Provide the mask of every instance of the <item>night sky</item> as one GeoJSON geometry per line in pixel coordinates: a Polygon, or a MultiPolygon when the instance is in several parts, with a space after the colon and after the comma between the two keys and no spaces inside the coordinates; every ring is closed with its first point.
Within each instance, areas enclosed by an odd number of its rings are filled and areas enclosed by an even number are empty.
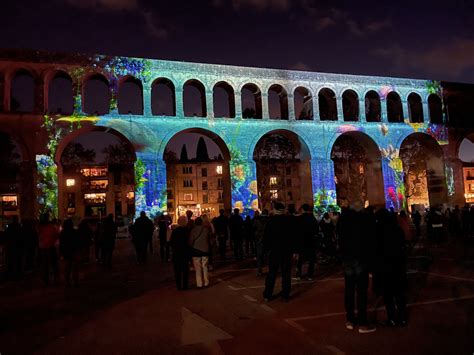
{"type": "Polygon", "coordinates": [[[81,52],[263,67],[297,69],[327,72],[422,78],[474,83],[474,2],[469,0],[461,1],[369,1],[248,0],[170,1],[113,0],[12,0],[3,2],[0,29],[2,36],[0,48],[26,48],[67,52],[81,52]]]}

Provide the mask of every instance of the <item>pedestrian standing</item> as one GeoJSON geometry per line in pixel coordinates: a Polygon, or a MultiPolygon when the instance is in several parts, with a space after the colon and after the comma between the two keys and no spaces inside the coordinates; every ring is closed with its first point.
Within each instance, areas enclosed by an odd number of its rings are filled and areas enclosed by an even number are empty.
{"type": "Polygon", "coordinates": [[[169,259],[169,246],[167,238],[168,230],[170,226],[170,222],[168,218],[163,214],[161,214],[158,220],[158,226],[159,230],[158,234],[160,243],[160,253],[161,261],[166,263],[169,259]]]}
{"type": "Polygon", "coordinates": [[[114,220],[114,214],[109,214],[103,221],[103,231],[102,260],[103,264],[109,269],[113,268],[112,267],[112,260],[113,252],[115,248],[116,237],[117,231],[117,226],[114,220]]]}
{"type": "Polygon", "coordinates": [[[18,216],[13,216],[12,220],[7,226],[5,231],[6,259],[6,270],[7,278],[11,279],[15,279],[19,277],[22,273],[24,243],[23,242],[22,226],[20,224],[18,216]]]}
{"type": "Polygon", "coordinates": [[[212,271],[214,267],[213,261],[213,256],[216,243],[216,238],[214,225],[211,223],[207,214],[206,214],[201,215],[201,216],[203,223],[203,227],[209,229],[209,263],[208,267],[209,271],[212,271]]]}
{"type": "Polygon", "coordinates": [[[74,229],[74,224],[72,218],[67,218],[63,223],[62,229],[59,235],[59,242],[60,240],[59,249],[64,260],[65,266],[65,277],[66,287],[71,287],[71,274],[75,286],[79,287],[79,264],[81,260],[81,240],[78,231],[74,229]]]}
{"type": "Polygon", "coordinates": [[[264,209],[261,214],[257,211],[255,211],[253,227],[253,233],[254,231],[256,249],[257,265],[257,276],[262,276],[263,272],[263,268],[265,256],[264,243],[264,234],[266,225],[268,221],[268,210],[264,209]]]}
{"type": "Polygon", "coordinates": [[[215,230],[219,250],[219,254],[222,260],[226,260],[226,256],[227,242],[229,233],[228,226],[228,220],[224,213],[225,213],[224,209],[220,209],[218,217],[214,218],[213,223],[215,230]]]}
{"type": "Polygon", "coordinates": [[[78,232],[81,246],[81,261],[88,262],[90,261],[90,248],[92,244],[93,234],[93,232],[88,220],[87,219],[83,219],[79,224],[78,228],[78,232]]]}
{"type": "Polygon", "coordinates": [[[235,208],[233,214],[229,218],[229,225],[230,237],[233,245],[235,260],[243,260],[243,230],[244,222],[241,216],[240,217],[240,212],[238,208],[235,208]]]}
{"type": "Polygon", "coordinates": [[[255,257],[255,243],[253,231],[253,222],[250,216],[251,215],[247,215],[244,221],[244,229],[245,249],[246,257],[255,257]]]}
{"type": "Polygon", "coordinates": [[[292,232],[289,226],[288,217],[285,213],[285,206],[279,202],[274,203],[274,213],[269,219],[265,229],[264,240],[265,249],[269,251],[269,270],[265,282],[265,287],[263,295],[265,301],[269,301],[273,296],[274,288],[278,270],[281,269],[282,285],[282,300],[286,302],[289,301],[291,290],[291,271],[292,257],[294,250],[294,246],[292,242],[292,232]]]}
{"type": "Polygon", "coordinates": [[[25,262],[24,266],[26,271],[32,271],[35,267],[35,259],[38,247],[38,236],[36,222],[33,218],[23,219],[22,228],[23,240],[24,246],[25,262]]]}
{"type": "Polygon", "coordinates": [[[198,217],[194,222],[194,226],[190,233],[189,244],[192,249],[192,259],[196,277],[196,284],[198,288],[207,287],[209,284],[208,267],[210,244],[210,235],[211,231],[210,228],[203,226],[203,221],[201,217],[198,217]]]}
{"type": "Polygon", "coordinates": [[[301,239],[301,249],[298,257],[296,278],[301,280],[303,265],[308,262],[307,280],[313,280],[316,258],[316,250],[317,244],[316,239],[319,232],[319,228],[318,223],[312,212],[311,206],[307,204],[303,204],[302,207],[303,212],[296,220],[296,228],[295,230],[301,239]]]}
{"type": "Polygon", "coordinates": [[[43,282],[47,287],[49,284],[50,269],[53,273],[53,281],[55,285],[59,282],[59,272],[58,257],[56,248],[56,244],[59,238],[59,231],[56,225],[49,220],[49,214],[45,213],[41,217],[38,229],[38,233],[39,243],[38,241],[43,282]]]}
{"type": "Polygon", "coordinates": [[[147,247],[152,236],[154,231],[154,227],[153,223],[147,216],[145,211],[141,211],[140,217],[136,219],[132,229],[132,241],[135,245],[137,257],[137,263],[142,264],[146,263],[147,255],[147,247]]]}
{"type": "Polygon", "coordinates": [[[421,221],[422,217],[419,211],[417,210],[415,210],[412,214],[412,220],[414,224],[415,228],[415,237],[416,239],[420,238],[421,234],[421,221]]]}
{"type": "Polygon", "coordinates": [[[172,259],[175,278],[176,285],[178,290],[188,290],[189,264],[188,265],[189,250],[188,242],[189,236],[189,231],[187,227],[187,216],[180,216],[178,219],[178,226],[173,229],[171,233],[171,237],[169,243],[172,249],[172,259]]]}

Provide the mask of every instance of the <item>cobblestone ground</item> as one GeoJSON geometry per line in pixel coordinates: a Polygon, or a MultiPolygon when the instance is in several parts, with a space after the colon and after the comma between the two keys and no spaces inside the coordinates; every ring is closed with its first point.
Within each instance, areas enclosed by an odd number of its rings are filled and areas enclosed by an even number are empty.
{"type": "MultiPolygon", "coordinates": [[[[216,262],[216,268],[211,273],[211,287],[200,290],[195,289],[192,277],[190,290],[179,292],[174,287],[171,264],[161,262],[157,255],[153,255],[147,265],[136,265],[129,240],[119,240],[113,270],[109,271],[94,263],[83,266],[81,273],[81,284],[79,288],[65,288],[63,284],[45,289],[35,273],[27,275],[24,280],[0,284],[0,354],[152,354],[156,353],[189,354],[395,354],[473,354],[474,347],[474,247],[448,243],[437,247],[419,244],[409,257],[409,325],[405,328],[387,328],[380,325],[375,333],[363,334],[345,329],[343,307],[343,281],[340,265],[319,265],[315,281],[294,281],[292,298],[288,304],[277,299],[264,304],[262,297],[264,278],[255,276],[254,261],[250,259],[240,262],[216,262]]],[[[371,296],[371,318],[380,321],[385,318],[384,311],[371,296]]]]}

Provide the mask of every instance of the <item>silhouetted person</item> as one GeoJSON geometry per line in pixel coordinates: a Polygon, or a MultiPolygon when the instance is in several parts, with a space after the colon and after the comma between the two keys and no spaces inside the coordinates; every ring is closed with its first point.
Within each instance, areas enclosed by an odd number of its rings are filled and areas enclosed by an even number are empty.
{"type": "Polygon", "coordinates": [[[11,279],[15,279],[19,277],[22,272],[24,244],[23,242],[22,227],[19,221],[18,216],[13,216],[12,220],[7,226],[5,232],[6,260],[6,267],[7,278],[11,279]]]}
{"type": "Polygon", "coordinates": [[[132,229],[132,240],[135,246],[137,255],[137,261],[140,265],[146,262],[147,252],[147,248],[149,241],[152,236],[154,231],[154,227],[153,222],[149,219],[144,211],[141,210],[140,217],[136,219],[132,229]]]}
{"type": "Polygon", "coordinates": [[[266,225],[269,219],[268,214],[268,210],[264,209],[261,214],[257,211],[255,211],[254,221],[253,225],[253,229],[255,238],[256,249],[257,263],[257,276],[261,276],[263,272],[263,268],[265,256],[264,243],[264,236],[266,225]]]}
{"type": "Polygon", "coordinates": [[[208,266],[210,247],[210,241],[211,227],[203,225],[203,221],[201,217],[197,217],[194,223],[194,226],[190,233],[189,239],[189,243],[192,249],[192,259],[196,276],[196,284],[198,288],[209,286],[208,266]]]}
{"type": "Polygon", "coordinates": [[[412,220],[415,226],[415,237],[418,238],[421,236],[421,221],[422,217],[419,211],[417,210],[415,210],[412,214],[412,220]]]}
{"type": "Polygon", "coordinates": [[[93,234],[93,232],[88,220],[84,219],[80,222],[80,223],[78,227],[78,232],[81,244],[81,260],[87,262],[90,260],[90,248],[92,244],[93,234]]]}
{"type": "Polygon", "coordinates": [[[371,247],[366,245],[367,239],[364,234],[364,217],[362,214],[362,205],[361,201],[354,201],[354,208],[343,207],[342,212],[338,220],[337,229],[340,240],[340,245],[344,270],[345,288],[344,300],[346,313],[346,329],[353,330],[356,323],[359,324],[359,333],[368,333],[376,330],[374,326],[369,325],[367,317],[367,295],[369,279],[368,271],[370,262],[367,257],[367,249],[371,247]],[[355,314],[355,310],[356,294],[357,296],[357,318],[355,314]]]}
{"type": "Polygon", "coordinates": [[[245,252],[247,257],[254,257],[255,255],[255,241],[253,233],[253,222],[250,216],[248,215],[247,215],[244,221],[244,230],[245,248],[245,252]]]}
{"type": "Polygon", "coordinates": [[[229,225],[230,237],[233,243],[234,255],[237,260],[243,260],[243,230],[244,222],[242,218],[239,213],[240,212],[238,208],[235,208],[233,214],[229,218],[229,225]]]}
{"type": "Polygon", "coordinates": [[[228,236],[229,231],[228,230],[228,220],[224,213],[224,209],[220,209],[218,217],[214,218],[213,222],[215,230],[219,250],[219,254],[222,259],[226,259],[226,252],[228,236]]]}
{"type": "Polygon", "coordinates": [[[301,239],[300,247],[297,265],[297,271],[296,275],[297,279],[300,279],[302,275],[302,269],[305,262],[308,262],[307,280],[312,280],[314,276],[314,271],[316,259],[316,251],[317,243],[316,239],[319,232],[319,228],[318,223],[312,212],[311,206],[307,204],[303,204],[302,207],[303,213],[296,220],[296,225],[297,227],[295,231],[301,239]]]}
{"type": "Polygon", "coordinates": [[[22,230],[21,230],[23,237],[25,260],[25,271],[32,271],[35,267],[35,258],[38,247],[38,236],[35,219],[24,219],[22,225],[22,230]]]}
{"type": "Polygon", "coordinates": [[[59,270],[57,250],[55,245],[59,237],[59,231],[56,225],[49,221],[49,215],[46,213],[41,216],[40,222],[38,228],[38,236],[39,240],[38,243],[43,281],[47,287],[49,284],[50,269],[53,271],[53,280],[56,285],[59,280],[59,270]]]}
{"type": "Polygon", "coordinates": [[[114,220],[114,214],[110,214],[102,221],[103,228],[103,232],[102,261],[105,266],[110,269],[112,266],[112,258],[115,245],[117,230],[117,226],[114,220]]]}
{"type": "Polygon", "coordinates": [[[169,218],[163,214],[158,218],[158,226],[159,230],[158,234],[160,243],[160,252],[161,262],[165,262],[169,260],[169,246],[167,238],[169,226],[171,225],[169,218]]]}
{"type": "Polygon", "coordinates": [[[336,255],[336,247],[335,230],[335,226],[332,220],[327,212],[325,212],[319,224],[319,226],[323,236],[323,243],[325,247],[325,251],[328,256],[335,257],[336,255]]]}
{"type": "Polygon", "coordinates": [[[274,206],[274,213],[269,219],[265,229],[264,242],[265,249],[269,251],[269,271],[266,278],[263,296],[266,301],[270,300],[273,295],[276,278],[279,269],[281,269],[282,285],[282,289],[281,296],[284,301],[289,301],[291,290],[291,267],[294,248],[292,241],[292,233],[289,227],[288,217],[284,212],[285,208],[282,203],[276,202],[274,206]]]}
{"type": "Polygon", "coordinates": [[[61,232],[60,231],[59,238],[60,242],[59,247],[60,252],[64,260],[65,266],[65,278],[66,286],[69,287],[71,286],[71,272],[75,287],[78,286],[79,282],[78,270],[81,259],[81,241],[79,233],[74,228],[73,220],[69,218],[64,220],[61,232]]]}
{"type": "Polygon", "coordinates": [[[188,243],[189,235],[189,231],[187,227],[187,216],[180,216],[178,219],[178,226],[172,230],[170,241],[169,243],[172,249],[172,257],[176,286],[178,290],[188,290],[189,266],[188,262],[189,256],[189,248],[188,243]]]}

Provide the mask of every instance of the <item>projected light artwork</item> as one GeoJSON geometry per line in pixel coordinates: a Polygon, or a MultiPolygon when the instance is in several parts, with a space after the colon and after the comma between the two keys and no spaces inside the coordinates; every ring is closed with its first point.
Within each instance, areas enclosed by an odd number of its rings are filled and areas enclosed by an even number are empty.
{"type": "MultiPolygon", "coordinates": [[[[60,70],[66,72],[73,84],[74,112],[68,116],[59,114],[47,116],[43,130],[47,131],[47,148],[37,156],[39,200],[43,207],[57,211],[57,196],[63,193],[52,175],[56,175],[55,165],[60,161],[56,150],[71,141],[72,136],[90,131],[92,127],[103,127],[117,132],[132,144],[136,153],[134,198],[137,212],[144,210],[152,214],[165,211],[167,207],[166,164],[163,158],[165,149],[170,139],[181,132],[193,129],[213,140],[222,141],[231,156],[229,162],[232,206],[247,212],[262,207],[258,163],[255,159],[255,151],[261,138],[272,132],[290,132],[297,147],[306,151],[304,175],[309,177],[309,183],[300,186],[299,201],[310,201],[316,209],[338,208],[338,190],[350,188],[350,184],[358,174],[366,186],[362,197],[365,203],[383,205],[397,209],[407,208],[407,184],[413,185],[413,179],[405,176],[407,162],[399,156],[404,140],[415,134],[423,136],[438,147],[448,144],[448,132],[444,123],[432,123],[428,99],[429,95],[440,95],[440,84],[433,81],[251,68],[121,57],[76,55],[61,59],[56,63],[48,59],[41,62],[51,71],[60,70]],[[335,161],[331,155],[338,138],[348,136],[364,148],[366,160],[356,175],[348,176],[347,171],[355,171],[353,166],[339,177],[335,172],[335,161]],[[109,92],[109,112],[102,115],[84,113],[84,104],[87,100],[82,89],[89,78],[99,74],[105,78],[109,92]],[[118,109],[121,88],[124,82],[130,79],[138,82],[142,100],[143,114],[119,114],[118,109]],[[156,83],[165,83],[171,93],[170,100],[172,107],[166,116],[152,110],[152,93],[156,83]],[[186,106],[184,90],[189,84],[196,88],[204,117],[185,116],[185,112],[193,112],[186,106]],[[228,108],[216,110],[214,90],[218,87],[228,100],[228,108]],[[343,107],[343,92],[351,90],[354,107],[343,107]],[[276,111],[272,106],[276,102],[279,106],[276,111]],[[226,111],[230,117],[221,117],[226,111]],[[396,117],[396,122],[388,117],[396,117]]],[[[430,203],[438,204],[454,193],[453,173],[443,165],[437,177],[442,179],[442,192],[430,195],[430,203]]],[[[426,189],[438,181],[428,176],[426,189]]],[[[292,197],[285,189],[286,196],[278,197],[284,202],[292,197]]],[[[424,146],[427,157],[430,153],[429,144],[424,146]]]]}

